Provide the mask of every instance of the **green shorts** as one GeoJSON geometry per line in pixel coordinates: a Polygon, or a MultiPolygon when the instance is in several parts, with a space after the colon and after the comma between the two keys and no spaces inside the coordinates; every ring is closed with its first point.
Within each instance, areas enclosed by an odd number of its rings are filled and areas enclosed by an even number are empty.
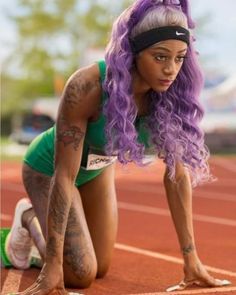
{"type": "MultiPolygon", "coordinates": [[[[48,176],[53,176],[54,172],[54,139],[55,133],[54,135],[55,129],[51,128],[44,132],[35,138],[29,146],[24,158],[23,162],[29,166],[34,170],[48,176]]],[[[81,167],[76,178],[75,185],[78,187],[90,181],[99,175],[100,175],[104,168],[99,169],[95,170],[87,170],[81,167]]]]}

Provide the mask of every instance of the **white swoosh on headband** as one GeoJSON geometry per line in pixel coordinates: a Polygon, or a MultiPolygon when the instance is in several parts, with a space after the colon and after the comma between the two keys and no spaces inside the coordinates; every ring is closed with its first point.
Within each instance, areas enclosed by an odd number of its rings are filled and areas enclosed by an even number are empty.
{"type": "Polygon", "coordinates": [[[185,35],[185,33],[183,33],[176,31],[176,35],[178,36],[181,35],[185,35]]]}

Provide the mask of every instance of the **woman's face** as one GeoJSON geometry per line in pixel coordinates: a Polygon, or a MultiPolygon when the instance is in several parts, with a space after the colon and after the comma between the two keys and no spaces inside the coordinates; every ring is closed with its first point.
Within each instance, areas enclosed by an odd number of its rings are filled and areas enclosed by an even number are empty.
{"type": "Polygon", "coordinates": [[[158,43],[144,50],[137,55],[136,60],[136,64],[137,74],[144,84],[152,89],[157,92],[163,92],[167,90],[176,78],[180,70],[187,52],[187,45],[185,42],[178,40],[167,40],[158,43]]]}

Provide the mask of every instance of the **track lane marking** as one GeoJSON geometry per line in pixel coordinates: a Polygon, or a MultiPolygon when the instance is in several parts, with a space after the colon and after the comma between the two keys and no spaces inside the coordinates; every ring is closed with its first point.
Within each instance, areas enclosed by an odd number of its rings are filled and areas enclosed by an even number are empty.
{"type": "MultiPolygon", "coordinates": [[[[159,259],[177,264],[179,264],[183,265],[184,263],[182,259],[173,256],[167,255],[161,253],[148,250],[127,245],[126,244],[116,243],[115,246],[116,249],[123,250],[125,251],[143,255],[158,259],[159,259]]],[[[236,272],[234,272],[218,268],[212,267],[213,266],[204,265],[206,269],[207,270],[218,274],[230,276],[236,278],[236,272]]],[[[169,293],[172,294],[172,293],[173,292],[169,293]]]]}
{"type": "Polygon", "coordinates": [[[12,292],[16,292],[20,289],[19,288],[21,281],[23,273],[23,271],[14,269],[10,269],[8,272],[6,279],[3,285],[1,294],[7,294],[12,292]]]}
{"type": "MultiPolygon", "coordinates": [[[[215,200],[224,201],[236,202],[236,196],[232,194],[221,193],[211,192],[213,193],[205,192],[197,192],[193,193],[193,198],[195,197],[205,199],[215,200]]],[[[217,189],[216,187],[215,189],[217,189]]],[[[235,188],[236,190],[236,187],[235,188]]]]}
{"type": "Polygon", "coordinates": [[[26,193],[25,189],[24,189],[23,185],[19,184],[12,183],[8,183],[7,186],[5,182],[3,185],[2,183],[1,190],[6,190],[22,193],[26,193]]]}
{"type": "MultiPolygon", "coordinates": [[[[170,213],[168,209],[165,209],[143,205],[134,204],[120,201],[118,203],[118,207],[121,209],[146,213],[165,216],[170,216],[170,213]]],[[[210,216],[199,214],[193,214],[193,219],[197,221],[205,222],[235,227],[236,225],[236,221],[232,219],[220,218],[221,217],[210,216]]],[[[7,221],[12,219],[6,214],[2,214],[2,215],[1,219],[7,221]]]]}
{"type": "Polygon", "coordinates": [[[236,173],[236,166],[235,164],[231,164],[233,163],[227,159],[219,158],[215,158],[213,164],[214,165],[226,170],[228,170],[230,172],[236,173]]]}
{"type": "MultiPolygon", "coordinates": [[[[128,295],[168,295],[166,294],[173,295],[178,295],[186,294],[184,295],[199,294],[205,294],[214,293],[214,294],[218,293],[227,292],[236,291],[236,287],[219,287],[215,288],[203,288],[196,290],[187,290],[181,291],[167,292],[163,292],[145,293],[133,293],[128,295]]],[[[230,294],[232,294],[231,292],[230,294]]]]}
{"type": "MultiPolygon", "coordinates": [[[[162,192],[158,191],[159,187],[157,185],[153,184],[138,184],[138,183],[134,185],[136,186],[129,186],[117,187],[117,190],[129,191],[136,192],[145,193],[149,193],[158,195],[165,195],[164,188],[162,192]]],[[[211,193],[202,191],[202,192],[196,191],[198,192],[193,192],[193,198],[211,199],[216,200],[229,201],[236,202],[236,198],[235,194],[224,193],[220,193],[216,192],[215,191],[211,193]]],[[[218,188],[212,188],[212,190],[216,190],[218,188]]],[[[235,185],[235,191],[236,189],[236,183],[235,185]]]]}
{"type": "MultiPolygon", "coordinates": [[[[154,207],[143,205],[141,205],[130,203],[118,201],[118,208],[121,209],[133,211],[152,214],[166,216],[170,217],[170,213],[169,210],[161,208],[154,207]]],[[[193,214],[193,220],[210,223],[224,225],[236,227],[236,220],[223,218],[219,218],[217,217],[204,215],[198,214],[193,214]]]]}
{"type": "MultiPolygon", "coordinates": [[[[198,198],[207,199],[218,200],[236,202],[236,196],[233,194],[223,193],[211,192],[213,193],[205,192],[194,192],[193,194],[193,198],[198,198]]],[[[159,193],[160,195],[164,195],[164,191],[162,192],[158,192],[158,187],[154,185],[140,184],[136,183],[138,184],[135,184],[135,187],[129,186],[122,187],[117,186],[117,190],[137,192],[146,193],[151,193],[155,194],[159,193]]],[[[22,185],[9,183],[8,185],[2,185],[1,190],[6,190],[13,191],[21,193],[26,193],[22,185]]],[[[235,184],[235,188],[236,190],[236,186],[235,184]]],[[[213,190],[215,189],[217,188],[213,188],[213,190]]]]}
{"type": "Polygon", "coordinates": [[[13,217],[11,216],[13,215],[5,214],[1,213],[0,215],[0,219],[4,221],[11,221],[13,217]]]}

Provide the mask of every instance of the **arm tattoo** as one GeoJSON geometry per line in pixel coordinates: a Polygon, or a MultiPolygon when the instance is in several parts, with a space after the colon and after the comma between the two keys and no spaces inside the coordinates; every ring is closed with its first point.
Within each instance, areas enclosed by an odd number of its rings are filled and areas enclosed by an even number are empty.
{"type": "Polygon", "coordinates": [[[66,91],[64,95],[65,102],[72,108],[77,104],[82,101],[83,96],[86,96],[88,93],[99,85],[99,80],[91,81],[86,81],[84,78],[82,73],[80,72],[81,73],[77,73],[73,79],[70,82],[67,87],[66,91]]]}
{"type": "Polygon", "coordinates": [[[72,205],[69,212],[69,214],[66,231],[65,235],[65,239],[67,240],[71,240],[73,238],[77,238],[81,236],[81,232],[78,218],[79,218],[76,213],[76,211],[74,207],[72,205]]]}
{"type": "Polygon", "coordinates": [[[66,193],[65,192],[59,183],[57,183],[54,187],[52,192],[51,195],[49,210],[49,215],[53,222],[52,228],[60,235],[62,235],[67,223],[65,220],[67,208],[66,197],[65,198],[66,193]]]}
{"type": "Polygon", "coordinates": [[[87,262],[87,258],[91,255],[86,247],[87,246],[81,247],[80,248],[81,240],[78,240],[78,242],[76,246],[72,247],[70,243],[70,245],[65,244],[64,253],[64,258],[68,266],[71,268],[78,278],[82,279],[87,276],[92,272],[91,265],[87,262]]]}
{"type": "Polygon", "coordinates": [[[186,256],[190,253],[195,250],[195,248],[193,244],[189,244],[188,246],[182,248],[182,252],[184,256],[186,256]]]}
{"type": "Polygon", "coordinates": [[[56,241],[55,237],[49,237],[47,243],[47,253],[49,257],[56,257],[57,253],[56,249],[57,245],[56,247],[56,241]]]}
{"type": "Polygon", "coordinates": [[[57,131],[57,139],[58,141],[63,143],[65,147],[71,144],[73,145],[74,150],[77,150],[82,139],[85,133],[81,131],[81,130],[79,127],[75,126],[71,126],[62,118],[60,119],[59,117],[59,127],[57,131]]]}

